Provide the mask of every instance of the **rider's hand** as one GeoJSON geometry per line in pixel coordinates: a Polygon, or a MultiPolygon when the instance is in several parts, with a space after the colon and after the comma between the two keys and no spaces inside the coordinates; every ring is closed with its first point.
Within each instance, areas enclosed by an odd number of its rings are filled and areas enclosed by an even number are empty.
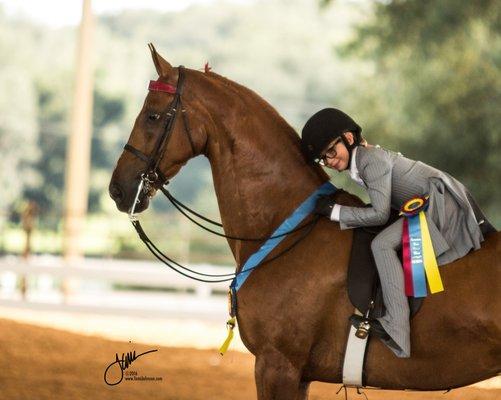
{"type": "Polygon", "coordinates": [[[319,196],[316,202],[313,212],[315,214],[323,215],[329,218],[330,218],[333,208],[336,203],[332,200],[330,196],[326,195],[322,195],[324,196],[319,196]]]}

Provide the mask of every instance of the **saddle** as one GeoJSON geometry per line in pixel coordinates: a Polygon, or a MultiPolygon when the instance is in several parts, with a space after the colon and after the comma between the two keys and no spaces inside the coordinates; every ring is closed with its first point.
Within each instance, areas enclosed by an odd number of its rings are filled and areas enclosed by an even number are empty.
{"type": "MultiPolygon", "coordinates": [[[[388,221],[385,225],[374,227],[355,228],[353,234],[353,239],[348,268],[348,295],[351,302],[362,314],[366,315],[368,311],[371,318],[379,318],[385,315],[385,309],[383,301],[381,286],[378,273],[371,249],[371,243],[376,235],[399,218],[398,211],[392,210],[388,221]]],[[[419,311],[422,304],[423,298],[408,297],[410,310],[410,319],[419,311]]],[[[401,250],[397,253],[401,261],[401,250]]],[[[365,206],[370,207],[370,204],[365,206]]]]}

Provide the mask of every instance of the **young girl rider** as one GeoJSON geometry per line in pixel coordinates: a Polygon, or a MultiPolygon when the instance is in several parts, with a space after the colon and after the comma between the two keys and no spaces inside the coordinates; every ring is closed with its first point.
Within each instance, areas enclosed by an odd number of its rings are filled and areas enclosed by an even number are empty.
{"type": "MultiPolygon", "coordinates": [[[[382,147],[369,145],[362,137],[360,126],[342,111],[332,108],[326,108],[314,114],[307,122],[302,131],[302,148],[308,162],[315,162],[338,171],[347,171],[352,179],[366,188],[370,199],[371,207],[354,207],[337,205],[328,197],[319,198],[314,211],[339,223],[341,229],[383,225],[387,223],[391,208],[399,210],[405,202],[417,196],[428,196],[428,207],[425,214],[431,240],[438,265],[447,264],[465,255],[472,249],[479,249],[486,233],[495,230],[484,217],[465,186],[448,174],[419,161],[415,161],[382,147]]],[[[382,339],[398,357],[410,357],[410,338],[409,307],[404,288],[404,273],[396,251],[401,248],[404,217],[400,218],[380,232],[370,244],[381,282],[386,315],[370,322],[375,331],[386,331],[382,339]]]]}

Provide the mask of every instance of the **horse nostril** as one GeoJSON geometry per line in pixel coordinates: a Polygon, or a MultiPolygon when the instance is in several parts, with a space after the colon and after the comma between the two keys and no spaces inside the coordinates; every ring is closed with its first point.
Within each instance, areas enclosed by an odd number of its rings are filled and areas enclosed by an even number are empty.
{"type": "Polygon", "coordinates": [[[115,184],[114,184],[110,186],[109,191],[110,197],[116,202],[120,202],[123,198],[123,193],[119,186],[115,184]]]}

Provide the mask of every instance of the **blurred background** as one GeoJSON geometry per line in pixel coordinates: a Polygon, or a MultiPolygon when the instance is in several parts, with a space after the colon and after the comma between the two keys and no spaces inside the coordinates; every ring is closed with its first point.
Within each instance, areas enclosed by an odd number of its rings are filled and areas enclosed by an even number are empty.
{"type": "MultiPolygon", "coordinates": [[[[111,172],[145,98],[147,81],[157,77],[146,45],[150,40],[170,63],[200,69],[207,60],[214,71],[254,89],[275,107],[298,132],[308,117],[323,106],[341,107],[361,124],[367,139],[447,171],[467,185],[489,217],[499,226],[501,214],[495,207],[500,196],[500,67],[499,3],[492,1],[461,2],[450,0],[438,2],[347,0],[318,2],[313,0],[149,2],[94,0],[95,23],[92,50],[94,76],[90,176],[88,206],[84,237],[84,253],[90,257],[149,258],[146,249],[136,237],[125,216],[117,212],[106,191],[111,172]]],[[[74,94],[78,31],[82,9],[80,1],[65,2],[5,1],[0,1],[0,78],[2,93],[0,100],[0,148],[3,153],[0,169],[2,192],[0,199],[0,252],[21,254],[24,244],[20,219],[28,200],[37,203],[36,228],[33,233],[32,252],[59,255],[62,250],[66,153],[74,94]]],[[[165,224],[146,224],[153,238],[173,255],[194,262],[210,262],[234,265],[225,240],[216,240],[190,225],[185,226],[164,200],[157,197],[153,207],[144,216],[145,220],[165,221],[165,224]]],[[[179,199],[216,218],[218,214],[208,163],[201,156],[189,163],[172,183],[172,191],[179,199]]],[[[335,177],[335,183],[364,196],[340,176],[335,177]]]]}
{"type": "MultiPolygon", "coordinates": [[[[0,316],[127,340],[215,348],[225,337],[226,284],[201,286],[162,269],[139,240],[126,215],[118,212],[107,191],[110,176],[147,94],[147,81],[157,78],[147,45],[150,41],[171,64],[200,70],[208,61],[213,71],[251,88],[269,102],[299,132],[309,116],[323,107],[338,107],[352,116],[362,127],[367,140],[442,169],[465,183],[495,226],[501,226],[501,213],[497,205],[501,193],[500,126],[501,67],[500,4],[493,0],[464,1],[382,0],[201,0],[167,1],[140,0],[36,1],[0,0],[0,185],[0,316]],[[83,147],[78,163],[69,149],[72,135],[90,143],[88,157],[83,147]],[[66,184],[72,161],[85,171],[76,185],[66,184]],[[148,318],[134,334],[118,318],[148,318]],[[68,219],[81,221],[71,233],[77,246],[68,251],[68,219]],[[73,190],[84,205],[74,210],[69,199],[73,190]],[[168,325],[173,335],[156,334],[168,325]]],[[[163,197],[158,196],[140,220],[153,241],[172,258],[205,271],[233,272],[235,265],[226,241],[206,233],[179,216],[163,197]]],[[[196,157],[172,181],[170,191],[184,203],[218,221],[219,217],[209,164],[204,157],[196,157]]],[[[347,178],[336,174],[332,182],[368,201],[367,195],[347,178]]]]}

